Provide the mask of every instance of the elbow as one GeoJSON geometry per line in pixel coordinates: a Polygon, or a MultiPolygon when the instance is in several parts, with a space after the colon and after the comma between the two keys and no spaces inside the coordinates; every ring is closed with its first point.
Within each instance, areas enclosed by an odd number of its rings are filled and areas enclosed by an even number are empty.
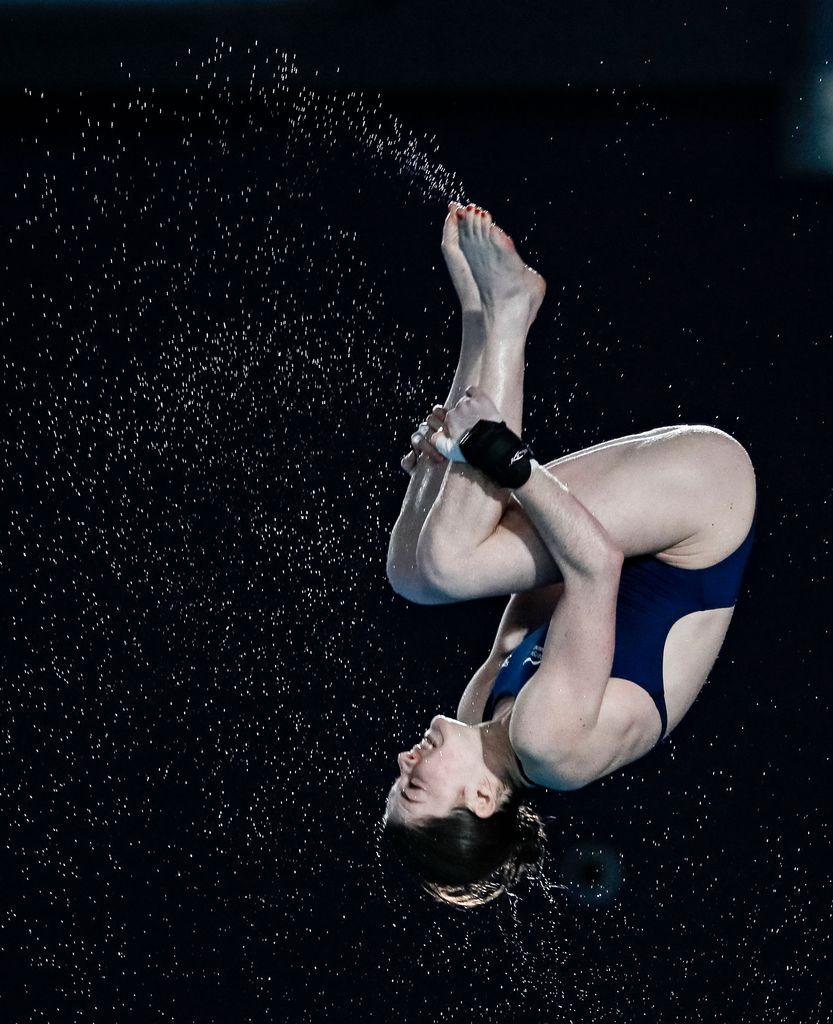
{"type": "Polygon", "coordinates": [[[588,575],[600,578],[612,579],[618,581],[624,560],[623,550],[617,546],[603,528],[600,532],[599,543],[593,554],[592,559],[588,560],[588,575]]]}
{"type": "Polygon", "coordinates": [[[605,568],[607,572],[615,575],[617,579],[620,574],[624,560],[624,551],[614,543],[608,536],[605,545],[604,556],[605,568]]]}
{"type": "Polygon", "coordinates": [[[523,767],[524,774],[534,783],[556,791],[570,791],[582,788],[593,781],[575,759],[563,753],[555,758],[552,753],[553,748],[551,742],[545,747],[534,744],[515,746],[515,752],[523,767]]]}

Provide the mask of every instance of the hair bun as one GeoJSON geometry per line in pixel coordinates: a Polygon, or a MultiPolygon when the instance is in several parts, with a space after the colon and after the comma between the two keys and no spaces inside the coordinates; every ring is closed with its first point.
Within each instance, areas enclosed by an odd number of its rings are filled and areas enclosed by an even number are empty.
{"type": "Polygon", "coordinates": [[[506,882],[513,881],[522,875],[534,873],[541,866],[545,845],[545,830],[543,821],[531,807],[524,805],[517,809],[517,842],[511,857],[504,866],[506,882]]]}
{"type": "Polygon", "coordinates": [[[509,890],[522,876],[538,874],[543,860],[546,839],[543,821],[531,807],[520,804],[520,793],[516,791],[498,811],[486,818],[479,818],[467,807],[456,808],[444,817],[428,819],[414,826],[386,818],[385,833],[397,850],[402,861],[420,880],[424,889],[438,901],[460,907],[475,907],[490,902],[509,890]]]}

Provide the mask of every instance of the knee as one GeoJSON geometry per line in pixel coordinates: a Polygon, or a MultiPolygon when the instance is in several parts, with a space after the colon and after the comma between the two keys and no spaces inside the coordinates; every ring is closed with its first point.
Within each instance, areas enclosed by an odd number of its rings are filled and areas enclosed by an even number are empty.
{"type": "Polygon", "coordinates": [[[460,563],[459,553],[449,551],[442,543],[431,537],[422,535],[417,546],[416,559],[419,576],[426,593],[430,599],[422,603],[450,603],[467,599],[468,595],[464,571],[460,563]]]}
{"type": "Polygon", "coordinates": [[[389,557],[386,572],[388,580],[395,593],[412,603],[424,605],[432,605],[449,603],[453,599],[449,598],[435,580],[422,570],[418,563],[416,568],[403,572],[389,557]]]}

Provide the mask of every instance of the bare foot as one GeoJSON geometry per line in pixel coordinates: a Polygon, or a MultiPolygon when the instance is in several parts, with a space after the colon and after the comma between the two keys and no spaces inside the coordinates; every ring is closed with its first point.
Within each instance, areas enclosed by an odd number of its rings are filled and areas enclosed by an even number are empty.
{"type": "Polygon", "coordinates": [[[465,210],[460,204],[453,202],[448,204],[449,213],[444,223],[441,248],[450,276],[464,312],[480,312],[482,304],[479,292],[470,268],[459,244],[458,211],[465,210]]]}
{"type": "Polygon", "coordinates": [[[495,224],[489,212],[471,205],[455,212],[459,227],[459,246],[481,297],[484,313],[488,315],[506,314],[526,318],[530,324],[534,319],[546,293],[546,282],[540,274],[524,264],[517,252],[511,238],[495,224]]]}

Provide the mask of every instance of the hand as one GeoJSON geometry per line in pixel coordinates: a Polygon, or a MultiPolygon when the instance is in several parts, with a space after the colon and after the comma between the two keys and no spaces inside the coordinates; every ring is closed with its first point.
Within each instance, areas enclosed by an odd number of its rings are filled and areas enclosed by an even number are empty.
{"type": "Polygon", "coordinates": [[[471,386],[466,389],[465,394],[446,415],[443,432],[435,434],[430,438],[431,445],[439,452],[451,461],[466,462],[465,458],[459,448],[459,439],[480,420],[502,422],[502,417],[492,401],[479,386],[471,386]]]}
{"type": "Polygon", "coordinates": [[[402,459],[400,463],[401,468],[410,475],[414,472],[420,455],[423,454],[434,463],[443,463],[447,461],[445,457],[436,450],[429,439],[443,430],[444,422],[448,411],[442,405],[435,405],[425,422],[424,420],[411,436],[412,449],[402,459]]]}

